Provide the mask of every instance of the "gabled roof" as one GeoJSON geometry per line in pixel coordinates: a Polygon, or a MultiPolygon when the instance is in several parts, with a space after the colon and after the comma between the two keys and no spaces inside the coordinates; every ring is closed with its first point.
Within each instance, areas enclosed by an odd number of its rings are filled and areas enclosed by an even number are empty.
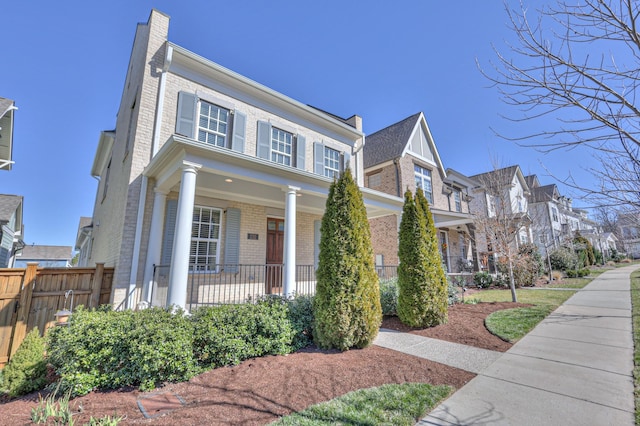
{"type": "Polygon", "coordinates": [[[90,217],[80,217],[80,219],[76,238],[76,242],[75,249],[79,251],[82,246],[84,239],[88,237],[91,233],[93,227],[92,218],[90,217]]]}
{"type": "Polygon", "coordinates": [[[530,190],[526,180],[519,166],[515,165],[472,176],[469,177],[483,185],[494,185],[505,186],[509,185],[513,182],[513,178],[516,176],[521,183],[525,195],[530,190]]]}
{"type": "Polygon", "coordinates": [[[424,132],[430,149],[433,154],[434,160],[442,175],[446,177],[446,172],[441,161],[430,131],[423,113],[419,112],[398,122],[367,136],[365,146],[363,152],[363,163],[365,169],[390,161],[400,158],[408,151],[408,147],[416,131],[421,125],[424,132]]]}
{"type": "Polygon", "coordinates": [[[525,176],[525,180],[530,189],[532,190],[537,187],[541,186],[539,181],[537,177],[537,175],[527,175],[529,176],[525,176]]]}
{"type": "Polygon", "coordinates": [[[27,245],[22,250],[19,256],[20,259],[27,260],[65,260],[70,261],[72,258],[72,246],[59,246],[37,245],[27,245]]]}
{"type": "Polygon", "coordinates": [[[557,185],[553,184],[548,185],[535,187],[531,188],[531,203],[539,203],[552,201],[560,196],[557,188],[557,185]]]}
{"type": "MultiPolygon", "coordinates": [[[[14,214],[18,210],[18,215],[21,216],[21,209],[23,201],[23,196],[13,195],[6,195],[0,194],[0,224],[9,222],[14,214]]],[[[18,217],[18,222],[21,222],[22,217],[18,217]]]]}

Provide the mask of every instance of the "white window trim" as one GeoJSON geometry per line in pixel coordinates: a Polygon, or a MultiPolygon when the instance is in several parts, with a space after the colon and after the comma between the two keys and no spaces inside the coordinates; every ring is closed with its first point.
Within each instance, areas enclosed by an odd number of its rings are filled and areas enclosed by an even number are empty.
{"type": "Polygon", "coordinates": [[[233,111],[225,107],[208,101],[204,99],[198,99],[196,107],[195,132],[195,140],[202,143],[219,147],[225,148],[229,148],[231,145],[231,140],[233,136],[230,131],[232,126],[233,120],[233,111]],[[221,135],[221,133],[215,132],[210,129],[206,128],[200,126],[200,122],[202,103],[203,101],[210,105],[218,108],[227,110],[228,112],[227,123],[226,121],[227,130],[224,136],[224,142],[223,146],[218,145],[199,140],[199,136],[201,129],[206,133],[211,133],[217,135],[221,135]]]}
{"type": "MultiPolygon", "coordinates": [[[[433,175],[433,170],[423,166],[414,163],[414,183],[418,172],[415,168],[418,167],[429,172],[429,176],[428,176],[431,189],[430,192],[427,193],[424,188],[422,188],[425,195],[430,204],[434,205],[433,175]]],[[[423,181],[426,176],[421,170],[420,175],[423,181]]],[[[417,190],[417,184],[416,186],[416,192],[417,190]]]]}
{"type": "MultiPolygon", "coordinates": [[[[332,178],[334,177],[339,177],[341,172],[341,152],[326,145],[324,145],[323,148],[324,171],[324,176],[332,178]],[[327,152],[333,153],[337,154],[337,159],[335,159],[337,164],[337,168],[327,166],[327,152]],[[334,172],[330,176],[328,173],[328,171],[334,172]]],[[[330,162],[335,160],[330,158],[330,162]]]]}
{"type": "MultiPolygon", "coordinates": [[[[194,267],[198,264],[192,262],[191,257],[191,253],[189,253],[189,265],[195,268],[190,272],[195,273],[217,273],[219,272],[217,267],[220,263],[220,258],[222,238],[223,235],[224,211],[222,208],[200,205],[194,205],[194,213],[196,209],[205,209],[213,211],[216,210],[220,213],[220,221],[218,225],[218,238],[198,238],[193,236],[193,227],[192,230],[192,234],[190,240],[191,243],[195,240],[200,241],[207,241],[211,242],[213,241],[217,242],[217,247],[214,265],[217,266],[213,269],[207,270],[198,270],[194,267]]],[[[192,228],[193,226],[193,220],[192,222],[192,228]]]]}
{"type": "MultiPolygon", "coordinates": [[[[280,128],[276,126],[271,126],[271,133],[269,136],[271,147],[271,156],[270,160],[275,163],[285,166],[291,167],[295,167],[295,157],[296,134],[292,133],[287,130],[280,128]],[[286,152],[274,149],[273,144],[274,140],[273,136],[275,131],[279,131],[291,136],[290,145],[290,152],[287,154],[286,152]],[[289,158],[289,164],[279,162],[273,159],[274,153],[276,156],[280,155],[289,158]]],[[[280,141],[277,142],[280,143],[280,141]]]]}

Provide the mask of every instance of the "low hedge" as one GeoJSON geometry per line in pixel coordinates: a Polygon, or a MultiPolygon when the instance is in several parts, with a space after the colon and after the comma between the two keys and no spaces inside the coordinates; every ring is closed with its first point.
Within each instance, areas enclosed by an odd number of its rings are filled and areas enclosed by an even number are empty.
{"type": "Polygon", "coordinates": [[[58,327],[50,331],[47,338],[48,360],[60,377],[60,389],[74,396],[83,395],[96,388],[109,389],[138,385],[142,391],[151,390],[160,383],[184,381],[209,368],[236,364],[248,358],[272,354],[290,353],[310,343],[312,325],[311,302],[309,297],[284,298],[270,297],[252,303],[201,308],[194,310],[190,316],[155,308],[135,312],[129,311],[114,312],[106,308],[87,310],[80,307],[74,313],[68,327],[58,327]]]}

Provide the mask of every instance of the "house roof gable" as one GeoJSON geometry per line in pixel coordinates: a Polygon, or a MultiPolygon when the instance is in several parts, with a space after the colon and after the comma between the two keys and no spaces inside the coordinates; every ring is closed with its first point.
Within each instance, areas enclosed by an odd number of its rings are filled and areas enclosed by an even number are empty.
{"type": "Polygon", "coordinates": [[[363,157],[364,168],[367,169],[376,165],[397,159],[406,154],[409,150],[409,146],[415,133],[421,129],[424,133],[434,158],[433,160],[440,170],[443,176],[447,176],[429,128],[423,113],[419,112],[385,128],[371,134],[366,137],[366,142],[363,157]]]}
{"type": "Polygon", "coordinates": [[[0,194],[0,223],[5,223],[9,222],[14,214],[18,215],[16,222],[16,226],[22,223],[22,212],[23,196],[13,195],[8,195],[0,194]]]}
{"type": "Polygon", "coordinates": [[[65,260],[70,261],[72,258],[72,246],[59,246],[37,245],[27,245],[22,250],[19,258],[25,260],[65,260]]]}

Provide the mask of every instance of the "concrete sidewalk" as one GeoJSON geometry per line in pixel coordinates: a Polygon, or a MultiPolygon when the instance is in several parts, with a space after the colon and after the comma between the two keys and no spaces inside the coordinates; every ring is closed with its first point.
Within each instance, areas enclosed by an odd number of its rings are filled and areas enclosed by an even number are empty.
{"type": "Polygon", "coordinates": [[[510,349],[481,371],[478,376],[433,410],[418,425],[634,425],[633,349],[630,290],[630,273],[639,267],[635,265],[605,272],[573,296],[510,349]]]}

